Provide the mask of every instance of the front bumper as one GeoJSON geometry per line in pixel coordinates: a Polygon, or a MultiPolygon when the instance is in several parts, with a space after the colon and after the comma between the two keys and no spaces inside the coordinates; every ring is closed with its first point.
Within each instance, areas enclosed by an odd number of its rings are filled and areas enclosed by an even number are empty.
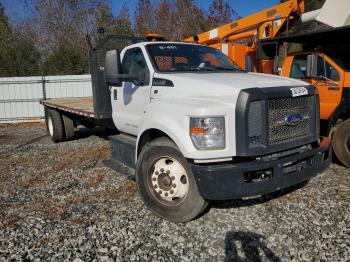
{"type": "Polygon", "coordinates": [[[267,194],[281,189],[290,187],[305,181],[325,170],[329,165],[331,161],[331,153],[330,140],[327,138],[322,138],[321,144],[317,147],[299,154],[295,154],[270,161],[256,160],[244,162],[218,165],[198,165],[192,164],[191,166],[197,185],[199,192],[204,199],[213,200],[240,199],[240,198],[267,194]],[[262,172],[265,177],[259,176],[262,172]]]}

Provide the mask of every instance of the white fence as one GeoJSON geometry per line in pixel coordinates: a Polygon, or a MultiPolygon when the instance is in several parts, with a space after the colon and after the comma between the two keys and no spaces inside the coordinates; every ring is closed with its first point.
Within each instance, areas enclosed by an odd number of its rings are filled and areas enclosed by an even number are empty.
{"type": "Polygon", "coordinates": [[[47,98],[61,98],[84,97],[92,96],[92,92],[91,75],[66,75],[64,76],[29,77],[22,77],[0,78],[0,122],[3,123],[29,121],[37,120],[44,117],[44,113],[43,106],[39,104],[39,100],[47,98]]]}

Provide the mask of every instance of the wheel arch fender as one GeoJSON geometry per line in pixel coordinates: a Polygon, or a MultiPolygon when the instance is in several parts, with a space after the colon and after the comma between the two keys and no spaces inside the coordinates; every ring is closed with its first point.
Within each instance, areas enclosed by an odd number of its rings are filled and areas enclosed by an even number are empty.
{"type": "Polygon", "coordinates": [[[143,147],[149,142],[155,139],[163,136],[169,138],[179,149],[181,153],[185,156],[187,151],[183,145],[184,141],[183,132],[184,134],[183,128],[174,121],[170,121],[168,118],[167,126],[159,124],[150,123],[142,128],[139,132],[137,138],[135,154],[135,161],[137,161],[139,155],[143,147]],[[180,133],[172,130],[181,130],[180,133]],[[179,137],[182,136],[182,139],[179,137]],[[172,122],[172,124],[169,123],[172,122]]]}
{"type": "Polygon", "coordinates": [[[350,118],[350,110],[349,101],[347,101],[343,100],[339,106],[336,109],[329,119],[327,133],[328,137],[330,137],[331,138],[334,133],[335,132],[337,123],[339,119],[346,120],[350,118]]]}

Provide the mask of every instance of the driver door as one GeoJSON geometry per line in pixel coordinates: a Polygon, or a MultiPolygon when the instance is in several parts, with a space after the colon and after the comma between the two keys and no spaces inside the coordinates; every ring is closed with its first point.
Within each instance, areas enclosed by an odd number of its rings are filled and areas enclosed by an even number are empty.
{"type": "Polygon", "coordinates": [[[317,64],[317,73],[318,77],[316,79],[312,79],[312,84],[318,89],[320,100],[320,117],[325,120],[329,118],[335,110],[340,103],[342,94],[341,85],[341,75],[339,71],[321,56],[318,56],[317,64]]]}
{"type": "Polygon", "coordinates": [[[112,87],[112,97],[113,119],[119,131],[134,135],[137,135],[139,128],[141,117],[147,104],[150,103],[150,91],[151,87],[150,82],[150,72],[148,66],[141,48],[137,47],[126,50],[122,59],[121,69],[123,74],[140,75],[144,75],[144,82],[140,85],[130,82],[122,82],[122,87],[112,87]]]}
{"type": "Polygon", "coordinates": [[[308,82],[316,87],[319,93],[320,103],[320,117],[325,120],[329,118],[339,104],[341,99],[342,92],[340,87],[341,81],[341,75],[338,70],[322,57],[318,55],[317,68],[318,68],[317,77],[313,78],[307,78],[306,73],[307,75],[307,55],[298,55],[295,56],[291,65],[290,73],[290,77],[302,80],[308,82]]]}

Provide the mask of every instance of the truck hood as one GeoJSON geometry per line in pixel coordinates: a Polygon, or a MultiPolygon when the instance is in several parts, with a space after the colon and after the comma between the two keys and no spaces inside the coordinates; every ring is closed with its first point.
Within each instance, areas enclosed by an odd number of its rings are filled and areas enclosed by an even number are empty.
{"type": "Polygon", "coordinates": [[[308,83],[298,80],[273,75],[253,73],[230,73],[232,72],[216,73],[209,72],[207,73],[202,72],[198,73],[176,73],[172,74],[168,73],[165,74],[155,73],[155,77],[171,80],[174,84],[174,88],[168,89],[165,91],[163,88],[159,91],[164,95],[175,97],[204,99],[219,100],[222,102],[232,102],[234,98],[238,96],[239,92],[243,89],[252,88],[258,88],[290,86],[290,87],[297,86],[304,86],[309,85],[308,83]]]}

